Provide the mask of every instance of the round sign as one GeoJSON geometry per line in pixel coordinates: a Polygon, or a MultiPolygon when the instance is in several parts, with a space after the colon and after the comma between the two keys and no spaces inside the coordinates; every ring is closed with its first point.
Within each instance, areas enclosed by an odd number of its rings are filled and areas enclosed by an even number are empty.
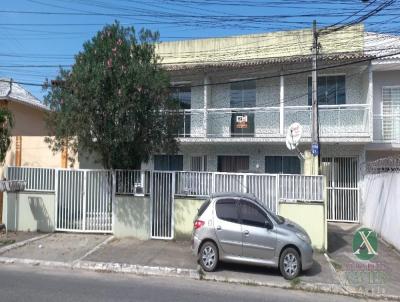
{"type": "Polygon", "coordinates": [[[378,247],[378,243],[377,234],[373,230],[366,228],[358,229],[354,235],[352,245],[353,253],[358,259],[363,260],[369,260],[377,255],[378,247]]]}
{"type": "Polygon", "coordinates": [[[297,146],[301,138],[302,134],[302,126],[298,123],[297,122],[290,125],[287,131],[286,140],[286,145],[289,150],[294,150],[297,146]]]}

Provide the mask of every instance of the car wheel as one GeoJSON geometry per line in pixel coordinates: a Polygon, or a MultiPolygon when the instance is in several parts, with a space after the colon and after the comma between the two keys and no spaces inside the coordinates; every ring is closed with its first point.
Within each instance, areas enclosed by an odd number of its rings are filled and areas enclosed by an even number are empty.
{"type": "Polygon", "coordinates": [[[206,241],[202,246],[199,253],[199,262],[204,271],[211,272],[215,270],[217,266],[219,261],[219,257],[218,250],[215,244],[209,241],[206,241]]]}
{"type": "Polygon", "coordinates": [[[290,280],[294,279],[295,278],[299,275],[301,268],[301,260],[299,255],[297,251],[293,248],[286,248],[282,253],[280,259],[280,263],[279,268],[282,275],[285,279],[290,280]]]}

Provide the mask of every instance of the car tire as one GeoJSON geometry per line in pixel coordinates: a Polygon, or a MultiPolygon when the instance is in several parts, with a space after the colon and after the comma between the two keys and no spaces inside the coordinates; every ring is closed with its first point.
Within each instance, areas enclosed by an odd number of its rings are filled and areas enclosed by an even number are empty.
{"type": "Polygon", "coordinates": [[[298,276],[301,270],[301,259],[296,249],[292,248],[286,248],[282,253],[280,258],[279,267],[281,273],[284,278],[288,280],[292,280],[298,276]]]}
{"type": "Polygon", "coordinates": [[[209,272],[215,271],[217,267],[219,260],[219,256],[218,249],[214,243],[210,241],[206,241],[201,247],[198,256],[198,261],[204,271],[209,272]]]}

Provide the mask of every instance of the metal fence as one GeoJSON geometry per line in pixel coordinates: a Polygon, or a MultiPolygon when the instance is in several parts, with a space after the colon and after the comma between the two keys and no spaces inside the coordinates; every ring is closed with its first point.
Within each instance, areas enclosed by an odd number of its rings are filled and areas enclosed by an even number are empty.
{"type": "Polygon", "coordinates": [[[44,168],[22,167],[8,167],[6,176],[8,180],[22,180],[26,182],[25,191],[35,191],[50,192],[54,192],[55,188],[55,169],[51,168],[44,168]]]}

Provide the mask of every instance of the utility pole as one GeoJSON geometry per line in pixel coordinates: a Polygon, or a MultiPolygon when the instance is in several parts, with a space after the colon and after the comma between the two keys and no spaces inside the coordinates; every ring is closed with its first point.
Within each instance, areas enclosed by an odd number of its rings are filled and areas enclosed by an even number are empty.
{"type": "Polygon", "coordinates": [[[312,33],[313,37],[312,54],[312,139],[311,152],[313,156],[313,174],[318,175],[319,173],[319,157],[320,153],[319,134],[319,127],[318,104],[318,88],[317,83],[318,85],[317,78],[317,59],[319,51],[319,47],[317,27],[316,20],[313,20],[313,28],[312,33]]]}

